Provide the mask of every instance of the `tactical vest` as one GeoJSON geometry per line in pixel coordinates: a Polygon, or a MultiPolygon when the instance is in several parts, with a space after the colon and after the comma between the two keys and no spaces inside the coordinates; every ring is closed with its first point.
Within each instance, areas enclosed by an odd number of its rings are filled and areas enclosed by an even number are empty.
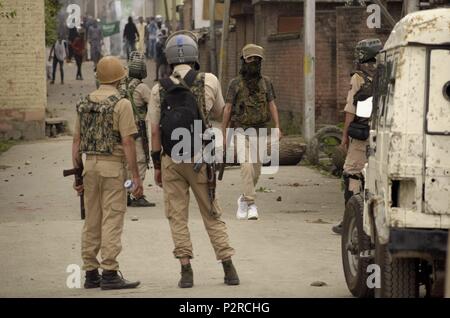
{"type": "Polygon", "coordinates": [[[81,138],[80,147],[80,153],[99,155],[112,155],[114,147],[114,145],[122,143],[119,131],[113,130],[113,115],[115,106],[122,97],[118,94],[116,95],[112,95],[103,101],[99,102],[93,102],[88,96],[80,100],[76,105],[76,109],[80,119],[80,134],[81,138]]]}
{"type": "Polygon", "coordinates": [[[267,98],[267,87],[266,80],[263,76],[259,82],[259,92],[250,92],[241,75],[237,79],[237,92],[233,103],[232,116],[232,120],[235,127],[240,127],[244,128],[253,127],[261,127],[271,120],[270,114],[269,105],[267,98]]]}
{"type": "MultiPolygon", "coordinates": [[[[209,115],[206,108],[205,95],[205,73],[198,73],[190,89],[193,95],[196,97],[198,105],[202,109],[206,124],[209,124],[209,115]]],[[[164,88],[160,85],[160,89],[159,91],[160,97],[160,99],[161,103],[164,99],[165,97],[165,92],[164,88]]]]}
{"type": "Polygon", "coordinates": [[[129,78],[122,82],[119,86],[119,91],[122,97],[128,99],[131,103],[133,110],[135,121],[136,123],[140,120],[145,120],[147,114],[148,108],[147,104],[142,105],[138,107],[134,99],[134,92],[138,85],[144,82],[140,80],[135,78],[129,78]]]}
{"type": "MultiPolygon", "coordinates": [[[[368,98],[372,96],[373,96],[372,84],[372,80],[370,76],[366,73],[361,71],[356,71],[355,73],[362,77],[364,79],[364,83],[363,84],[353,98],[353,103],[356,108],[357,106],[358,101],[367,99],[368,98]]],[[[355,114],[354,122],[359,123],[368,124],[369,122],[369,118],[363,118],[359,117],[355,114]]]]}

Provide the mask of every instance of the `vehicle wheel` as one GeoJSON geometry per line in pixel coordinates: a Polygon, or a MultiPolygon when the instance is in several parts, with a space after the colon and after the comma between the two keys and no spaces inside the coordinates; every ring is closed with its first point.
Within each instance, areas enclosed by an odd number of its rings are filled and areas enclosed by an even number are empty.
{"type": "Polygon", "coordinates": [[[396,258],[392,256],[388,249],[387,245],[380,244],[376,238],[375,262],[380,266],[380,279],[381,287],[375,289],[375,297],[380,298],[415,298],[419,296],[419,281],[417,276],[418,262],[415,258],[396,258]]]}
{"type": "Polygon", "coordinates": [[[373,296],[373,290],[367,286],[367,278],[371,274],[367,272],[367,268],[373,261],[369,258],[360,258],[360,252],[372,249],[370,237],[365,234],[363,230],[363,213],[364,201],[361,193],[351,197],[347,203],[344,216],[341,243],[342,258],[345,277],[347,285],[350,291],[355,297],[364,298],[373,296]]]}
{"type": "Polygon", "coordinates": [[[314,165],[320,165],[335,175],[338,176],[342,175],[342,171],[345,159],[345,152],[344,155],[339,147],[342,140],[342,131],[339,127],[333,126],[325,126],[316,132],[316,133],[308,145],[307,150],[307,158],[310,163],[314,165]]]}

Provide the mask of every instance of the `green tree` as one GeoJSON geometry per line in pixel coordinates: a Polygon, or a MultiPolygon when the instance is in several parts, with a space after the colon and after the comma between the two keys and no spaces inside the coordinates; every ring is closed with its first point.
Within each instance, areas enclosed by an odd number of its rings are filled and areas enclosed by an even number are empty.
{"type": "Polygon", "coordinates": [[[3,1],[0,1],[0,18],[8,18],[6,19],[14,18],[17,14],[16,10],[9,11],[4,11],[3,6],[3,1]]]}
{"type": "Polygon", "coordinates": [[[45,0],[45,40],[47,46],[51,45],[56,42],[58,34],[57,33],[57,21],[56,17],[61,7],[61,6],[58,0],[45,0]]]}

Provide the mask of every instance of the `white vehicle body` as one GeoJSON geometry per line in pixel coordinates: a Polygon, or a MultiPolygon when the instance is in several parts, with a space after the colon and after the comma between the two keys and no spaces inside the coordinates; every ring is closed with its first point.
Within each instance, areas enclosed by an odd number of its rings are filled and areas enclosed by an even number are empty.
{"type": "Polygon", "coordinates": [[[407,16],[397,24],[377,58],[378,65],[383,69],[378,85],[376,114],[372,116],[372,125],[368,163],[366,168],[365,201],[363,220],[365,233],[370,236],[375,235],[371,220],[375,221],[376,236],[383,245],[390,242],[392,229],[412,228],[421,229],[450,229],[450,56],[450,9],[436,9],[413,13],[407,16]]]}
{"type": "Polygon", "coordinates": [[[347,202],[344,218],[341,244],[344,272],[348,288],[356,297],[420,297],[420,286],[425,286],[426,297],[443,296],[445,280],[445,260],[450,222],[450,9],[434,9],[410,14],[397,23],[383,49],[377,56],[377,69],[373,84],[373,111],[371,117],[371,127],[367,152],[368,162],[364,170],[364,192],[353,195],[347,202]],[[369,278],[367,271],[370,265],[378,265],[380,285],[374,289],[366,283],[369,278]]]}

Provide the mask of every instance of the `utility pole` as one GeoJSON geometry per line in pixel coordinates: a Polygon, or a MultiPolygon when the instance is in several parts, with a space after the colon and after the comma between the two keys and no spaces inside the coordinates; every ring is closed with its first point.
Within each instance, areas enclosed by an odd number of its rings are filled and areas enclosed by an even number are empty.
{"type": "Polygon", "coordinates": [[[170,20],[169,19],[169,14],[167,1],[169,0],[164,0],[165,12],[166,17],[166,21],[170,20]]]}
{"type": "Polygon", "coordinates": [[[418,0],[404,0],[404,4],[406,5],[406,14],[408,14],[419,10],[420,1],[418,0]]]}
{"type": "Polygon", "coordinates": [[[98,0],[94,0],[94,16],[96,20],[98,17],[98,0]]]}
{"type": "Polygon", "coordinates": [[[172,23],[171,21],[172,27],[172,32],[175,32],[177,29],[177,15],[176,17],[177,11],[177,2],[176,0],[172,0],[172,23]]]}
{"type": "Polygon", "coordinates": [[[219,79],[220,83],[224,83],[224,79],[226,74],[227,54],[228,50],[228,46],[229,24],[229,13],[231,0],[225,0],[224,5],[224,14],[222,28],[222,32],[220,52],[219,77],[219,79]]]}
{"type": "Polygon", "coordinates": [[[145,23],[146,15],[146,1],[148,0],[143,0],[143,6],[142,4],[143,12],[142,16],[143,18],[145,23]]]}
{"type": "Polygon", "coordinates": [[[303,125],[304,137],[306,142],[309,142],[313,137],[315,133],[315,0],[304,0],[304,63],[303,67],[304,75],[304,102],[303,125]]]}
{"type": "Polygon", "coordinates": [[[210,31],[210,53],[211,69],[211,73],[218,75],[217,74],[217,70],[216,51],[216,46],[215,25],[215,5],[216,1],[214,0],[209,0],[209,9],[210,31]]]}

